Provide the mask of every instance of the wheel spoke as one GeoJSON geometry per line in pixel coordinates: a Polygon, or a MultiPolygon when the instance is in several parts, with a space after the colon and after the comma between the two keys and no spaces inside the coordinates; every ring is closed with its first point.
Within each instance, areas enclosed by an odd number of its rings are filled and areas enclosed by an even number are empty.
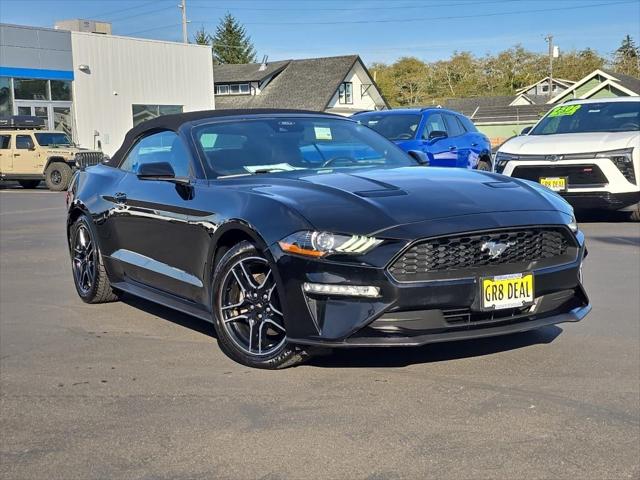
{"type": "Polygon", "coordinates": [[[253,289],[258,288],[258,286],[255,282],[253,277],[246,269],[243,262],[241,261],[239,265],[244,276],[249,286],[249,287],[253,289]]]}
{"type": "Polygon", "coordinates": [[[223,307],[221,307],[221,310],[224,311],[231,309],[238,308],[246,304],[246,298],[243,296],[242,300],[236,303],[231,305],[227,305],[223,307]]]}
{"type": "Polygon", "coordinates": [[[249,318],[245,315],[239,315],[232,317],[225,319],[224,318],[224,323],[227,323],[239,321],[241,319],[243,319],[247,320],[249,318]]]}
{"type": "Polygon", "coordinates": [[[254,322],[252,321],[251,321],[249,323],[249,350],[251,353],[252,349],[253,329],[254,322]]]}
{"type": "Polygon", "coordinates": [[[264,320],[260,325],[258,331],[258,353],[261,354],[262,352],[262,329],[265,324],[264,320]]]}
{"type": "Polygon", "coordinates": [[[265,275],[265,276],[263,280],[258,287],[260,289],[264,288],[272,272],[270,268],[265,275]]]}
{"type": "Polygon", "coordinates": [[[284,333],[285,332],[285,328],[276,322],[270,319],[265,319],[263,323],[266,323],[272,325],[284,333]]]}
{"type": "Polygon", "coordinates": [[[269,290],[268,297],[269,306],[273,312],[282,317],[283,313],[275,307],[273,305],[272,299],[272,295],[274,291],[276,286],[275,285],[269,290]]]}

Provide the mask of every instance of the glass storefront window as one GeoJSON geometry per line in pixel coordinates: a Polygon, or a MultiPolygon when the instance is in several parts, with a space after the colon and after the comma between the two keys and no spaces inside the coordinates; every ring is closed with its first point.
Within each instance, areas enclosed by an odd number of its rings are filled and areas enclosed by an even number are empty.
{"type": "Polygon", "coordinates": [[[71,113],[71,109],[66,107],[53,107],[54,117],[54,130],[61,131],[65,133],[70,137],[72,136],[72,128],[71,113]]]}
{"type": "Polygon", "coordinates": [[[11,92],[11,82],[10,78],[2,77],[0,80],[0,116],[9,116],[13,114],[13,108],[11,92]]]}
{"type": "Polygon", "coordinates": [[[179,105],[137,105],[132,105],[133,123],[134,127],[143,122],[159,116],[183,112],[183,107],[179,105]]]}
{"type": "Polygon", "coordinates": [[[50,82],[51,100],[56,101],[69,101],[72,99],[71,86],[71,81],[67,81],[51,80],[50,82]]]}
{"type": "Polygon", "coordinates": [[[15,99],[30,100],[48,100],[48,89],[47,80],[31,79],[22,79],[14,78],[14,95],[15,99]]]}

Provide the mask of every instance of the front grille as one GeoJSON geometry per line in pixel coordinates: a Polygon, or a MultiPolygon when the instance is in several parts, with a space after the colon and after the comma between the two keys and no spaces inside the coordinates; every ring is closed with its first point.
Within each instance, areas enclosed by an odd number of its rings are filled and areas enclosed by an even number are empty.
{"type": "Polygon", "coordinates": [[[411,246],[394,261],[387,270],[397,282],[410,282],[493,274],[513,273],[572,262],[576,257],[577,251],[575,240],[565,228],[540,227],[498,231],[442,237],[422,241],[411,246]],[[492,256],[488,248],[488,241],[508,245],[501,254],[492,256]]]}
{"type": "Polygon", "coordinates": [[[602,186],[608,183],[607,179],[601,170],[597,165],[588,164],[582,165],[525,165],[517,166],[511,174],[515,177],[539,182],[541,177],[568,177],[568,186],[578,186],[582,187],[591,186],[602,186]]]}
{"type": "Polygon", "coordinates": [[[104,156],[102,152],[79,152],[75,154],[75,159],[78,163],[80,168],[85,168],[96,165],[102,163],[104,156]]]}

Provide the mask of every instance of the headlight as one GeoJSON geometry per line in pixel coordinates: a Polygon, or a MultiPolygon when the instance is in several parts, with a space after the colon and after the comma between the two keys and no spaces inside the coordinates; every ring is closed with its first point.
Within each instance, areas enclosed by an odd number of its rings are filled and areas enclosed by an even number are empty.
{"type": "Polygon", "coordinates": [[[503,172],[506,166],[509,161],[518,161],[520,156],[500,151],[496,153],[494,162],[495,166],[495,170],[498,174],[503,172]]]}
{"type": "Polygon", "coordinates": [[[577,221],[574,215],[573,214],[570,221],[567,225],[572,232],[575,233],[578,231],[578,226],[577,221]]]}
{"type": "Polygon", "coordinates": [[[366,236],[350,235],[341,235],[328,232],[306,231],[302,231],[293,234],[280,241],[279,245],[285,252],[314,257],[321,257],[332,254],[344,254],[359,255],[367,252],[382,242],[382,240],[366,236]]]}
{"type": "Polygon", "coordinates": [[[628,148],[626,149],[615,150],[596,153],[595,156],[597,158],[609,158],[615,163],[619,161],[627,163],[632,163],[632,156],[633,148],[628,148]]]}
{"type": "Polygon", "coordinates": [[[637,184],[636,174],[635,173],[633,163],[633,148],[623,149],[596,153],[595,158],[609,158],[622,174],[630,183],[637,184]]]}

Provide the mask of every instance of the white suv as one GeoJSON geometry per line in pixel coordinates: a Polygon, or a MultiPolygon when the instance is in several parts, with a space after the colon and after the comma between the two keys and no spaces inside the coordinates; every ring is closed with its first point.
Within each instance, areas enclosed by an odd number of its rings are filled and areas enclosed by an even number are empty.
{"type": "Polygon", "coordinates": [[[629,212],[633,220],[640,222],[640,97],[625,97],[621,98],[586,100],[573,100],[553,108],[531,129],[507,141],[499,149],[494,160],[494,170],[505,175],[536,181],[559,193],[577,209],[605,209],[629,212]]]}

